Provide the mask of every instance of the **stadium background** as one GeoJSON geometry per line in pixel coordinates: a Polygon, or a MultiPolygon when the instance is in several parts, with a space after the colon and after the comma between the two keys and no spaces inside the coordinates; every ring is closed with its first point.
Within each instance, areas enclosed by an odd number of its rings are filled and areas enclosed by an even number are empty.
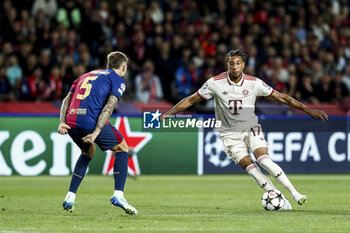
{"type": "MultiPolygon", "coordinates": [[[[168,108],[184,97],[196,91],[208,78],[225,70],[225,55],[230,49],[243,48],[249,55],[244,72],[257,76],[277,90],[288,94],[310,106],[324,110],[331,116],[326,125],[311,121],[304,115],[287,107],[261,101],[256,105],[270,148],[269,154],[289,173],[349,173],[350,139],[348,121],[350,78],[350,32],[349,3],[345,1],[288,1],[288,5],[281,1],[186,1],[122,1],[4,0],[2,4],[0,22],[0,175],[37,175],[41,174],[68,175],[74,164],[74,158],[80,152],[66,139],[57,136],[58,115],[61,102],[75,78],[87,71],[104,67],[106,54],[114,50],[124,51],[130,58],[126,94],[116,108],[112,122],[125,127],[125,132],[130,134],[130,140],[142,174],[184,174],[237,173],[243,171],[225,158],[220,142],[213,132],[202,131],[161,133],[145,132],[142,128],[142,108],[168,108]]],[[[89,172],[99,174],[108,172],[109,155],[98,151],[89,172]]],[[[213,112],[213,101],[207,101],[199,104],[189,111],[209,118],[213,112]]]]}

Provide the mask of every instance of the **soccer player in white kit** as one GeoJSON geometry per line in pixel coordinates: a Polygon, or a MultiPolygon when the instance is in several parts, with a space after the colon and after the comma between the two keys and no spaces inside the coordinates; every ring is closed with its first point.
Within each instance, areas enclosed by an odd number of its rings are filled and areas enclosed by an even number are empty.
{"type": "MultiPolygon", "coordinates": [[[[183,99],[165,114],[160,118],[162,120],[180,112],[203,100],[207,100],[214,97],[215,105],[215,112],[216,120],[221,120],[221,126],[218,130],[224,144],[226,154],[231,157],[234,162],[239,164],[254,180],[258,185],[266,191],[271,190],[276,190],[273,184],[260,170],[250,157],[250,151],[252,151],[258,163],[285,188],[289,191],[292,197],[300,206],[306,202],[307,197],[299,193],[294,187],[279,165],[273,162],[268,155],[267,150],[267,143],[263,135],[261,127],[258,123],[258,119],[254,112],[256,97],[262,96],[275,101],[303,111],[315,119],[328,120],[328,115],[322,111],[312,109],[299,102],[290,96],[275,90],[266,84],[261,79],[243,73],[244,68],[247,55],[239,49],[235,50],[231,50],[227,55],[227,61],[228,71],[213,77],[206,81],[200,89],[194,94],[183,99]]],[[[291,209],[290,203],[286,200],[285,210],[291,209]]]]}

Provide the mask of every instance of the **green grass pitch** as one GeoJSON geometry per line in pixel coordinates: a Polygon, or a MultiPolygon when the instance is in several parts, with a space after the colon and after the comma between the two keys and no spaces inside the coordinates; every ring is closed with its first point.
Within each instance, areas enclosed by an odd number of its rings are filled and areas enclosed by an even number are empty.
{"type": "Polygon", "coordinates": [[[112,207],[109,201],[113,191],[113,178],[100,175],[87,175],[78,192],[76,210],[72,214],[64,211],[61,205],[69,185],[70,177],[51,177],[47,176],[31,177],[0,177],[0,232],[12,233],[19,232],[158,232],[267,232],[298,232],[302,233],[317,232],[350,232],[350,181],[350,175],[290,175],[290,179],[301,192],[308,195],[308,203],[304,206],[297,205],[286,191],[278,186],[290,201],[293,207],[293,211],[284,211],[268,212],[262,208],[260,200],[263,191],[259,189],[250,177],[246,175],[187,176],[143,175],[137,178],[128,178],[125,196],[129,202],[139,210],[139,216],[128,216],[120,208],[112,207]]]}

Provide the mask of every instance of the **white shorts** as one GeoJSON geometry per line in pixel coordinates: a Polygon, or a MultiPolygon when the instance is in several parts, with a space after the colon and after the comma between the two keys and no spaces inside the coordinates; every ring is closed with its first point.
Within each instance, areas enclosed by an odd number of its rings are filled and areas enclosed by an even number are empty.
{"type": "Polygon", "coordinates": [[[267,143],[264,137],[260,124],[253,126],[249,131],[241,132],[235,132],[229,135],[221,137],[225,148],[225,153],[232,158],[233,161],[237,164],[244,157],[250,155],[250,152],[262,147],[267,147],[267,143]]]}

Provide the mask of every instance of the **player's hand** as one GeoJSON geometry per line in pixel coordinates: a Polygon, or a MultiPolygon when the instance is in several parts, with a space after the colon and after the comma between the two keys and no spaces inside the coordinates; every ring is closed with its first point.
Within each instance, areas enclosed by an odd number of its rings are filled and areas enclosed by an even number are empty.
{"type": "Polygon", "coordinates": [[[71,130],[71,127],[65,123],[63,122],[61,122],[58,127],[58,133],[63,135],[67,133],[70,128],[71,130]]]}
{"type": "Polygon", "coordinates": [[[94,133],[89,134],[82,138],[83,142],[89,144],[93,144],[95,140],[98,135],[97,133],[93,132],[94,133]]]}
{"type": "Polygon", "coordinates": [[[326,121],[324,120],[328,120],[328,116],[324,111],[320,110],[315,110],[311,109],[310,112],[307,113],[313,118],[316,119],[321,119],[323,123],[324,122],[326,121]]]}

